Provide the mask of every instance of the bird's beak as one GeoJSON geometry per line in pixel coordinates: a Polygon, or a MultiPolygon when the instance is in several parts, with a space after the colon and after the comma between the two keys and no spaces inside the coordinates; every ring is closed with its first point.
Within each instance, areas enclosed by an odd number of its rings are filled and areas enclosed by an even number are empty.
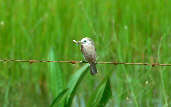
{"type": "Polygon", "coordinates": [[[78,40],[78,44],[81,44],[83,42],[79,41],[78,40]]]}
{"type": "Polygon", "coordinates": [[[81,44],[81,41],[79,41],[74,40],[72,41],[78,45],[81,44]]]}

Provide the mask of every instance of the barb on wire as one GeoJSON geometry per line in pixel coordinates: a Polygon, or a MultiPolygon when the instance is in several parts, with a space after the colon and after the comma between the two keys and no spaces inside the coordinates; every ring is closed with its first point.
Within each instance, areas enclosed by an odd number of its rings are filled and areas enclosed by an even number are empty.
{"type": "MultiPolygon", "coordinates": [[[[0,62],[27,62],[31,64],[34,63],[45,63],[49,62],[60,63],[69,63],[73,64],[84,63],[89,63],[85,61],[58,61],[44,60],[26,60],[12,59],[0,59],[0,62]]],[[[167,64],[153,63],[137,63],[131,62],[133,63],[127,62],[108,62],[98,61],[100,62],[96,62],[96,64],[112,64],[117,65],[121,64],[128,65],[138,65],[153,66],[171,66],[171,64],[167,64]]]]}

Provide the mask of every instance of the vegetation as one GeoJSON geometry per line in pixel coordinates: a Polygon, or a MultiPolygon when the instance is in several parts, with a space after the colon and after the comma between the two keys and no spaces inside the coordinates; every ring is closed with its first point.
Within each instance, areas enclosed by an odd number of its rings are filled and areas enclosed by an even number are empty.
{"type": "MultiPolygon", "coordinates": [[[[91,38],[95,41],[98,58],[96,60],[101,61],[132,62],[165,63],[171,63],[171,52],[169,48],[171,48],[171,13],[171,1],[167,0],[81,0],[0,0],[0,59],[25,59],[48,60],[83,60],[79,47],[74,44],[71,40],[79,40],[86,36],[91,38]]],[[[171,95],[170,91],[171,87],[171,67],[147,66],[133,65],[120,65],[98,64],[97,67],[99,73],[94,76],[90,75],[88,65],[84,64],[52,63],[16,63],[0,62],[0,104],[4,107],[8,107],[12,106],[16,107],[20,107],[24,106],[29,107],[65,106],[79,106],[83,107],[88,106],[105,106],[109,107],[114,106],[140,106],[144,107],[159,106],[167,106],[171,105],[171,95]]]]}

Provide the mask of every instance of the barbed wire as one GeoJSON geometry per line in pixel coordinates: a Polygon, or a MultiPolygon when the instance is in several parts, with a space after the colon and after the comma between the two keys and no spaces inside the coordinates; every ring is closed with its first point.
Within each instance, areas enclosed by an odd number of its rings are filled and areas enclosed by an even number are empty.
{"type": "MultiPolygon", "coordinates": [[[[27,62],[31,64],[34,63],[46,63],[50,62],[59,63],[69,63],[73,64],[84,63],[89,63],[85,61],[71,61],[73,60],[69,61],[58,61],[44,60],[26,60],[12,59],[0,59],[0,62],[7,62],[5,63],[10,62],[27,62]]],[[[153,66],[171,66],[171,64],[167,64],[153,63],[140,63],[142,62],[139,63],[135,62],[137,63],[131,62],[110,62],[98,61],[100,62],[96,62],[96,64],[112,64],[117,65],[121,64],[126,65],[138,65],[153,66]]]]}

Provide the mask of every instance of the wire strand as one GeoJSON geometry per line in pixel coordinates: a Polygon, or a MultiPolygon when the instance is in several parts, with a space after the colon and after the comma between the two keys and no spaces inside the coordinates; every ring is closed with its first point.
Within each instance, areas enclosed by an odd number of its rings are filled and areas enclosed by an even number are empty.
{"type": "MultiPolygon", "coordinates": [[[[4,63],[13,62],[27,62],[31,64],[34,63],[46,63],[50,62],[59,63],[69,63],[73,64],[84,63],[89,63],[85,61],[73,61],[75,60],[71,61],[73,60],[69,61],[58,61],[44,60],[27,60],[13,59],[0,59],[0,62],[6,62],[4,63]]],[[[131,62],[110,62],[98,61],[100,62],[96,62],[96,64],[108,64],[121,65],[119,64],[128,65],[138,65],[153,66],[171,66],[171,64],[167,64],[153,63],[145,63],[137,62],[139,63],[135,62],[137,63],[131,62]]]]}

